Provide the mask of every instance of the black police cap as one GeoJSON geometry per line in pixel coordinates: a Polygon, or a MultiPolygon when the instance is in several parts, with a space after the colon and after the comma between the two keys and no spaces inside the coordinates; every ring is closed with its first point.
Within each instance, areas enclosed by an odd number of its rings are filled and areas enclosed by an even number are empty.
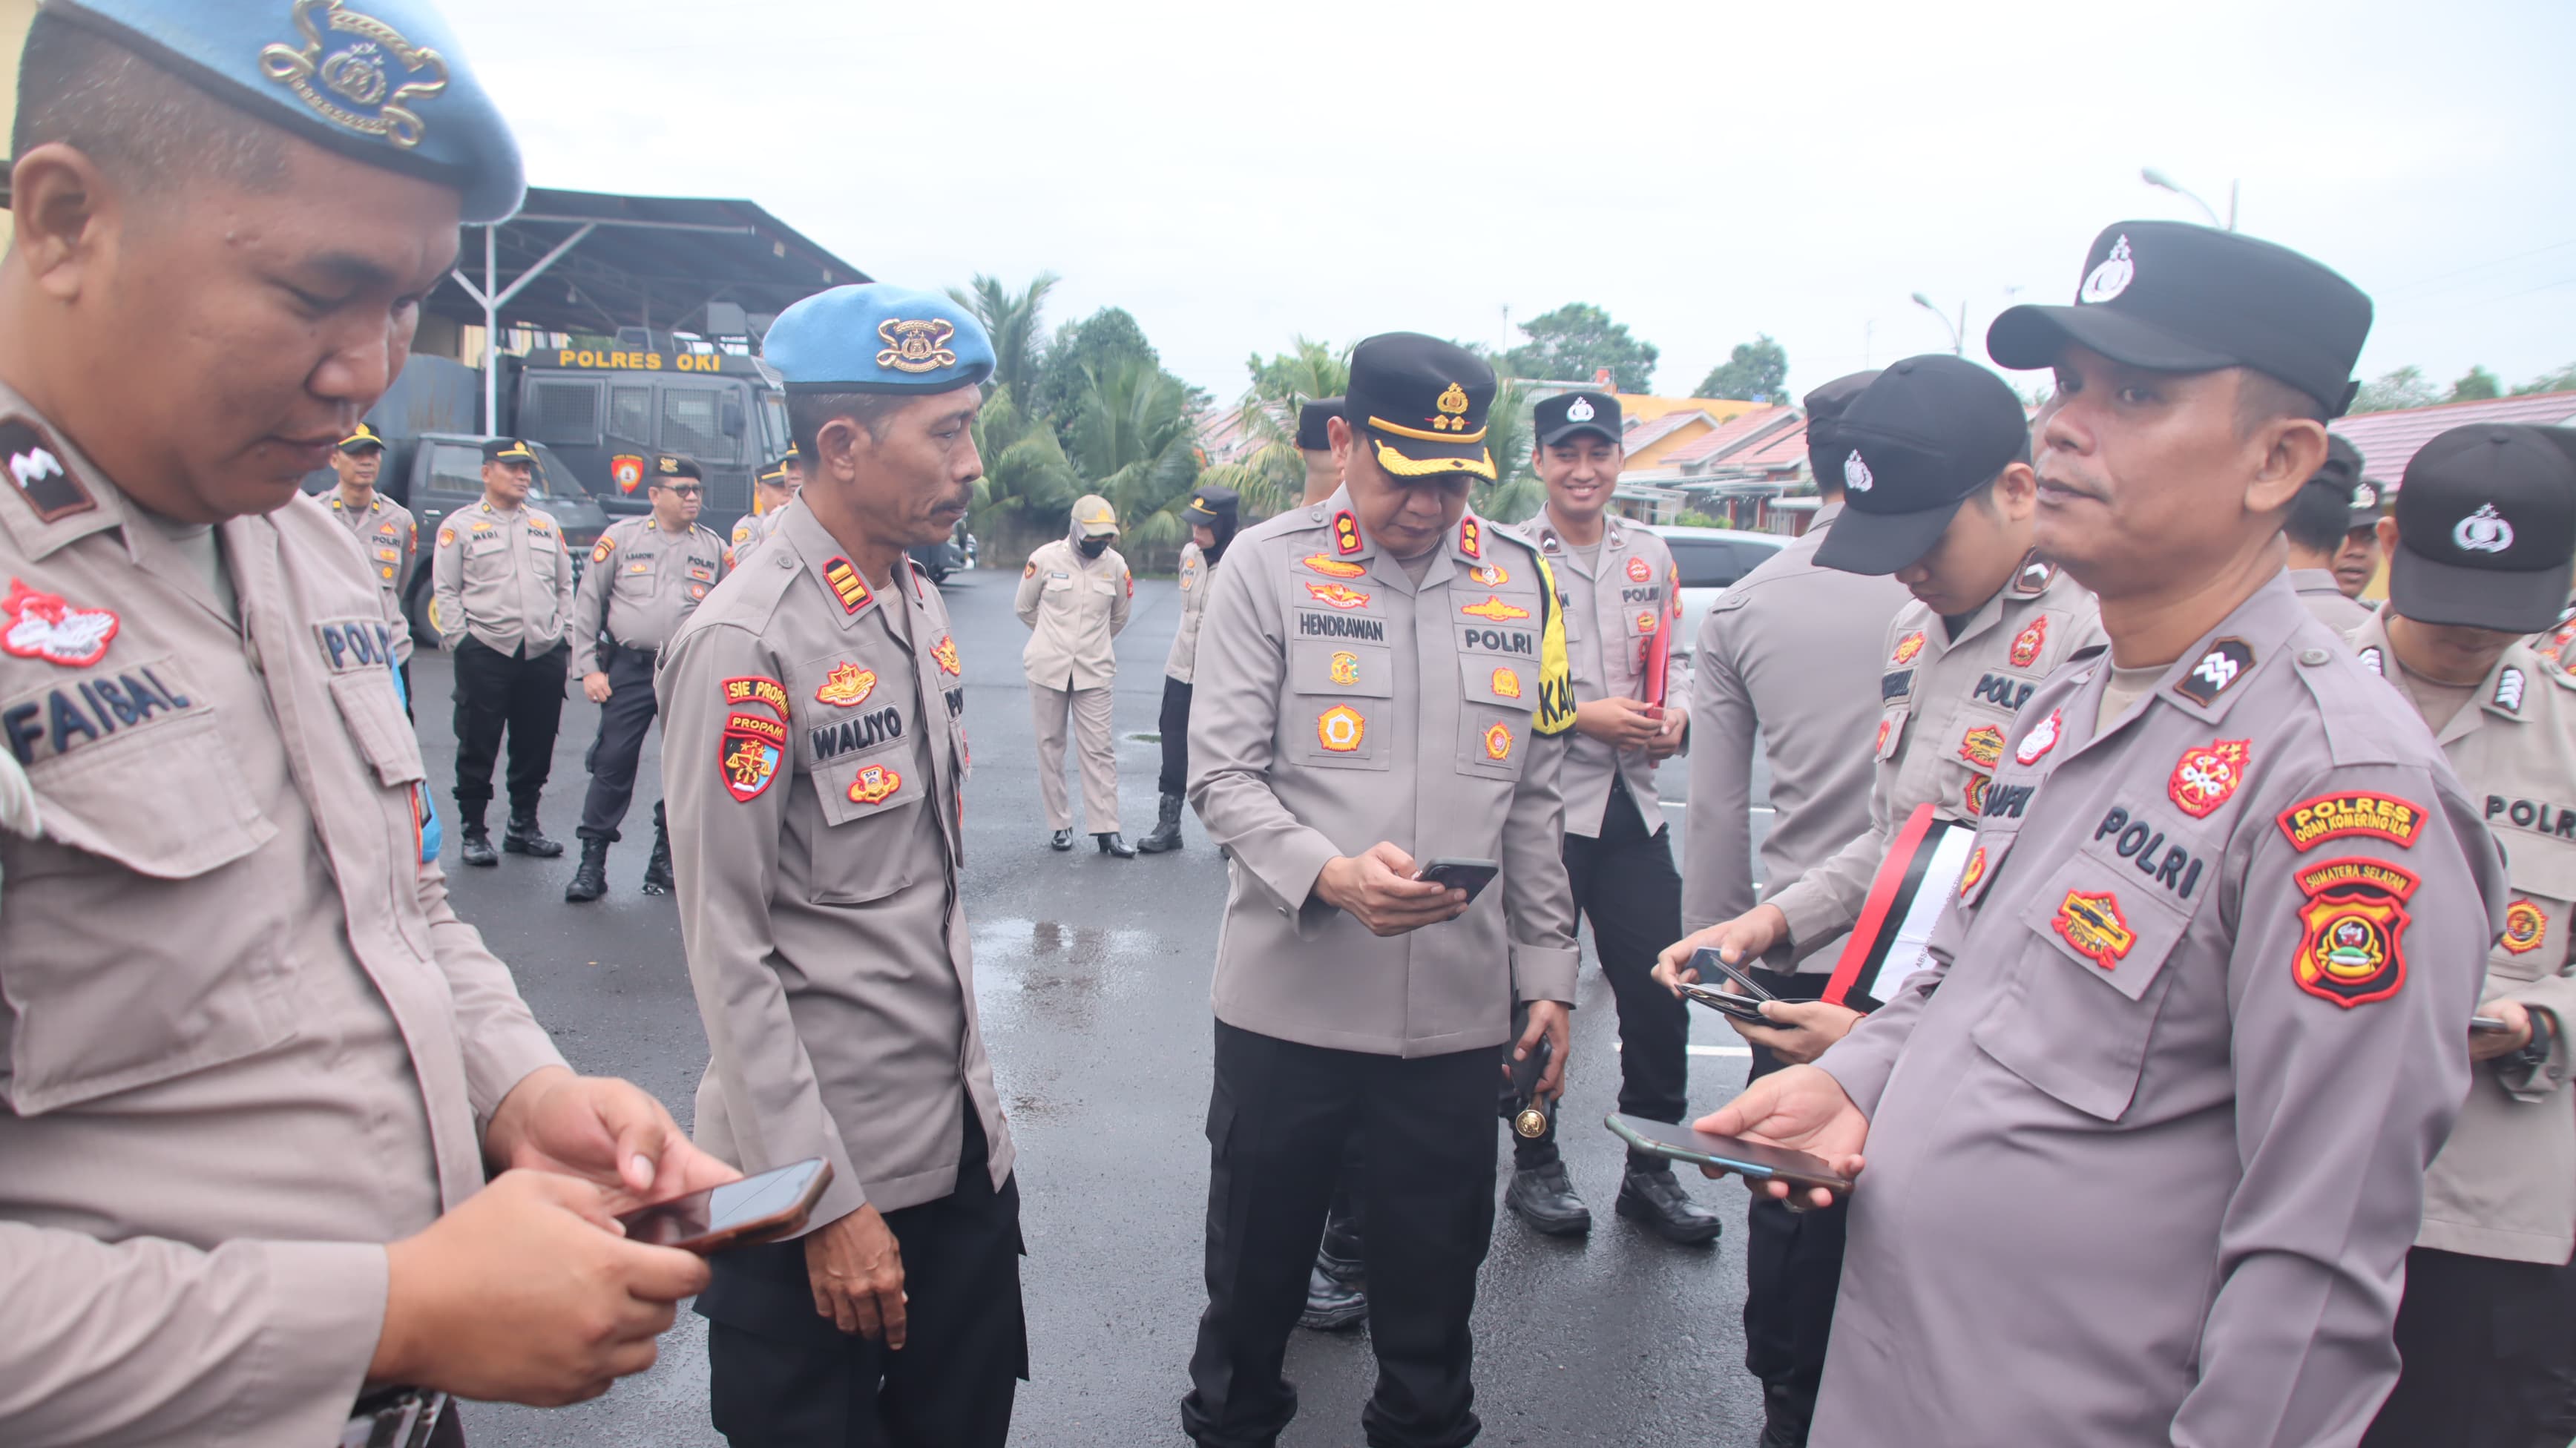
{"type": "Polygon", "coordinates": [[[2362,478],[2363,456],[2353,444],[2338,433],[2328,434],[2328,456],[2318,471],[2307,480],[2305,486],[2325,489],[2338,494],[2347,510],[2346,531],[2372,526],[2379,515],[2379,489],[2362,478]]]}
{"type": "Polygon", "coordinates": [[[2358,386],[2350,376],[2373,319],[2370,299],[2340,275],[2295,251],[2239,234],[2176,222],[2131,221],[2106,228],[2095,241],[2073,306],[2020,305],[1999,314],[1988,332],[1987,347],[1995,363],[2014,370],[2051,367],[2070,341],[2124,364],[2159,372],[2194,373],[2239,365],[2273,377],[2315,398],[2330,417],[2343,414],[2358,386]]]}
{"type": "Polygon", "coordinates": [[[704,475],[698,462],[687,456],[668,454],[659,454],[656,459],[654,475],[657,481],[685,478],[702,482],[704,475]]]}
{"type": "Polygon", "coordinates": [[[1841,489],[1839,469],[1842,453],[1833,449],[1833,426],[1852,402],[1881,374],[1873,369],[1844,375],[1806,393],[1801,404],[1805,416],[1811,469],[1820,488],[1841,489]]]}
{"type": "Polygon", "coordinates": [[[512,438],[501,437],[486,440],[481,446],[482,460],[487,463],[502,461],[534,463],[535,455],[526,441],[512,438]]]}
{"type": "Polygon", "coordinates": [[[2576,470],[2564,441],[2547,435],[2565,430],[2510,425],[2474,424],[2450,429],[2428,442],[2410,459],[2393,507],[2400,541],[2391,560],[2390,595],[2394,611],[2418,622],[2530,633],[2554,627],[2568,598],[2571,563],[2576,563],[2576,470]]]}
{"type": "Polygon", "coordinates": [[[1366,338],[1353,349],[1344,407],[1346,423],[1365,434],[1373,461],[1391,476],[1410,478],[1461,472],[1493,481],[1497,473],[1487,442],[1487,418],[1499,384],[1490,366],[1454,343],[1419,334],[1392,333],[1366,338]]]}
{"type": "Polygon", "coordinates": [[[2020,401],[2000,377],[1980,366],[1943,353],[1895,362],[1858,395],[1833,424],[1846,509],[1831,525],[1815,559],[1822,566],[1865,575],[1891,575],[1920,559],[1936,544],[1960,506],[2012,462],[2027,456],[2028,426],[2020,401]]]}
{"type": "Polygon", "coordinates": [[[1344,416],[1342,397],[1309,400],[1302,405],[1298,417],[1296,446],[1301,452],[1329,451],[1331,444],[1328,427],[1329,419],[1344,416]]]}
{"type": "Polygon", "coordinates": [[[1533,411],[1533,429],[1540,446],[1553,446],[1588,432],[1616,445],[1622,443],[1624,422],[1621,407],[1616,397],[1606,392],[1576,391],[1541,400],[1533,411]]]}
{"type": "Polygon", "coordinates": [[[1236,490],[1218,485],[1207,485],[1196,489],[1184,509],[1184,515],[1194,522],[1204,521],[1212,525],[1218,521],[1232,519],[1236,516],[1239,505],[1239,495],[1236,490]]]}

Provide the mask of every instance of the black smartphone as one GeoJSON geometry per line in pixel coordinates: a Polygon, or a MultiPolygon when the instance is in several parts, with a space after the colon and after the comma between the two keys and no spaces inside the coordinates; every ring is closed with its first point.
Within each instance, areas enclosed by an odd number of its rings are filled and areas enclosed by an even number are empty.
{"type": "Polygon", "coordinates": [[[1442,857],[1426,862],[1417,870],[1416,879],[1465,890],[1470,903],[1499,872],[1499,862],[1488,859],[1442,857]]]}
{"type": "Polygon", "coordinates": [[[1725,961],[1720,951],[1714,948],[1703,948],[1694,952],[1689,962],[1690,968],[1699,973],[1701,980],[1707,982],[1723,980],[1732,983],[1745,995],[1757,1001],[1775,1000],[1776,996],[1738,967],[1725,961]]]}
{"type": "Polygon", "coordinates": [[[1685,999],[1713,1009],[1733,1019],[1757,1025],[1774,1025],[1761,1014],[1760,1001],[1746,996],[1727,993],[1696,984],[1684,983],[1678,987],[1685,999]]]}
{"type": "Polygon", "coordinates": [[[2509,1034],[2511,1029],[2502,1019],[2484,1016],[2473,1016],[2470,1025],[2471,1034],[2509,1034]]]}
{"type": "Polygon", "coordinates": [[[1701,1132],[1691,1127],[1614,1113],[1604,1123],[1636,1150],[1682,1162],[1719,1167],[1757,1181],[1780,1180],[1799,1187],[1820,1187],[1842,1196],[1853,1190],[1853,1182],[1812,1154],[1701,1132]]]}
{"type": "Polygon", "coordinates": [[[703,1255],[781,1238],[799,1231],[834,1175],[830,1164],[819,1157],[636,1209],[617,1218],[632,1241],[687,1250],[703,1255]]]}

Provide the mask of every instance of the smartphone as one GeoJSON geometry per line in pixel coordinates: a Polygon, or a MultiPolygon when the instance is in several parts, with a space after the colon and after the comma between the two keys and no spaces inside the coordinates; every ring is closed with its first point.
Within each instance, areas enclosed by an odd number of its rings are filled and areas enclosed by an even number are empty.
{"type": "Polygon", "coordinates": [[[818,1199],[834,1178],[830,1164],[821,1158],[811,1159],[636,1209],[618,1218],[631,1240],[705,1255],[786,1237],[802,1229],[818,1199]]]}
{"type": "Polygon", "coordinates": [[[1762,1015],[1759,1001],[1745,996],[1732,994],[1684,982],[1679,988],[1685,999],[1713,1009],[1733,1019],[1757,1025],[1775,1025],[1762,1015]]]}
{"type": "Polygon", "coordinates": [[[1690,1127],[1614,1113],[1604,1123],[1634,1149],[1680,1162],[1719,1167],[1757,1181],[1780,1180],[1799,1187],[1820,1187],[1841,1195],[1852,1191],[1854,1183],[1811,1154],[1702,1132],[1690,1127]]]}
{"type": "Polygon", "coordinates": [[[1499,872],[1499,862],[1490,859],[1456,858],[1443,857],[1431,860],[1420,867],[1414,878],[1465,890],[1471,904],[1481,891],[1499,872]]]}
{"type": "Polygon", "coordinates": [[[2505,1022],[2498,1018],[2483,1016],[2473,1016],[2470,1025],[2471,1034],[2508,1034],[2511,1029],[2505,1022]]]}
{"type": "Polygon", "coordinates": [[[1694,952],[1688,966],[1698,973],[1703,981],[1721,980],[1731,982],[1745,995],[1756,1001],[1775,1000],[1776,996],[1738,967],[1725,961],[1720,951],[1714,948],[1703,948],[1694,952]]]}

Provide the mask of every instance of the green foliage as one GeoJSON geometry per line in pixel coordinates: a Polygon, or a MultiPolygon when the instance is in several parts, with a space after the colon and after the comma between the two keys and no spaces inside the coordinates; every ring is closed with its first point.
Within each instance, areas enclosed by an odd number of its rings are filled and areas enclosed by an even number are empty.
{"type": "Polygon", "coordinates": [[[1786,401],[1785,380],[1790,364],[1781,345],[1766,334],[1758,334],[1754,342],[1736,345],[1727,362],[1716,365],[1693,392],[1694,397],[1747,400],[1778,403],[1786,401]]]}
{"type": "Polygon", "coordinates": [[[2576,390],[2576,363],[2570,363],[2513,389],[2513,395],[2518,396],[2576,390]]]}
{"type": "Polygon", "coordinates": [[[2408,365],[2393,370],[2360,387],[2348,411],[2355,414],[2416,408],[2431,405],[2442,400],[2435,386],[2425,378],[2420,367],[2408,365]]]}
{"type": "Polygon", "coordinates": [[[1043,340],[1041,317],[1044,299],[1060,279],[1052,272],[1038,274],[1020,294],[1010,293],[997,278],[978,274],[971,289],[948,288],[951,299],[973,312],[988,332],[997,356],[992,381],[1021,398],[1028,398],[1037,373],[1043,340]]]}
{"type": "Polygon", "coordinates": [[[1245,362],[1251,385],[1236,405],[1236,422],[1254,446],[1240,462],[1209,469],[1205,481],[1234,488],[1240,495],[1243,521],[1248,523],[1295,505],[1304,494],[1304,461],[1295,446],[1295,423],[1302,405],[1315,399],[1344,395],[1349,377],[1349,347],[1338,348],[1299,335],[1288,351],[1265,358],[1254,352],[1245,362]]]}
{"type": "Polygon", "coordinates": [[[1572,303],[1518,325],[1528,341],[1505,354],[1499,361],[1516,377],[1546,381],[1574,381],[1588,385],[1599,369],[1608,367],[1613,377],[1613,392],[1646,393],[1660,355],[1655,345],[1633,338],[1626,327],[1613,321],[1603,309],[1585,303],[1572,303]]]}
{"type": "Polygon", "coordinates": [[[1159,357],[1130,312],[1109,306],[1080,321],[1060,326],[1039,364],[1033,403],[1036,412],[1053,420],[1069,451],[1073,445],[1070,428],[1094,376],[1108,376],[1116,364],[1132,360],[1159,367],[1159,357]]]}
{"type": "Polygon", "coordinates": [[[1535,403],[1517,377],[1505,368],[1497,366],[1498,390],[1488,417],[1487,445],[1497,467],[1496,481],[1477,484],[1472,504],[1478,513],[1499,523],[1517,523],[1535,515],[1545,502],[1545,487],[1531,466],[1533,439],[1529,416],[1535,403]]]}
{"type": "Polygon", "coordinates": [[[1071,419],[1071,462],[1088,489],[1106,496],[1118,512],[1123,532],[1122,549],[1133,562],[1151,550],[1176,550],[1189,534],[1179,514],[1200,470],[1190,390],[1150,358],[1127,355],[1085,370],[1085,387],[1071,419]]]}
{"type": "Polygon", "coordinates": [[[1731,519],[1709,515],[1694,509],[1684,509],[1676,518],[1676,526],[1721,529],[1728,529],[1734,526],[1731,519]]]}
{"type": "Polygon", "coordinates": [[[2498,379],[2482,366],[2473,365],[2469,372],[2455,383],[2447,400],[2453,402],[2494,399],[2501,395],[2501,386],[2498,379]]]}
{"type": "Polygon", "coordinates": [[[973,436],[986,473],[977,483],[970,527],[997,557],[1005,557],[1004,540],[1047,537],[1062,530],[1073,501],[1084,487],[1047,421],[1022,409],[1008,386],[991,388],[973,426],[973,436]]]}

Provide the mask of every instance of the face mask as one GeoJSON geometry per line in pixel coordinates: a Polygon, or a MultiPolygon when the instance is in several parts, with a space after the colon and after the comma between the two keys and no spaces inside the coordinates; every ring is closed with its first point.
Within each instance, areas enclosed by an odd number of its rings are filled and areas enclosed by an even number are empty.
{"type": "Polygon", "coordinates": [[[1086,558],[1096,558],[1102,555],[1108,547],[1109,539],[1104,536],[1083,539],[1077,547],[1086,558]]]}

